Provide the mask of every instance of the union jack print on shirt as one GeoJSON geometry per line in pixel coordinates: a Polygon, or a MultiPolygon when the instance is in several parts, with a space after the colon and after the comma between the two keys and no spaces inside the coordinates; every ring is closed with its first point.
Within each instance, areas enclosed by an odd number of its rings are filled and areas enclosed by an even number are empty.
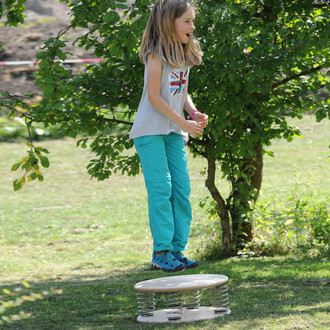
{"type": "Polygon", "coordinates": [[[186,83],[188,78],[188,69],[184,72],[179,70],[173,71],[170,74],[170,81],[169,79],[170,85],[170,94],[172,95],[176,95],[184,92],[186,83]]]}

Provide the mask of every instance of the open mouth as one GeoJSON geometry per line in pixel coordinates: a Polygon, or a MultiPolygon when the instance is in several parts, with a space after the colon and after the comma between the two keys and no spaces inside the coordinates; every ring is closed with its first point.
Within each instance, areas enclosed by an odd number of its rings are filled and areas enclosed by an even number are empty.
{"type": "Polygon", "coordinates": [[[190,33],[186,33],[186,35],[189,39],[191,36],[191,34],[190,33]]]}

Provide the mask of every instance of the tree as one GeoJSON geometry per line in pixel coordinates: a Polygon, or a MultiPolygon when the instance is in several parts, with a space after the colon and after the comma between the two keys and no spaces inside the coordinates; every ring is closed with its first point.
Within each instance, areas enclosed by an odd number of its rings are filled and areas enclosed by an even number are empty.
{"type": "MultiPolygon", "coordinates": [[[[197,1],[196,33],[204,51],[203,65],[191,70],[190,91],[197,106],[209,115],[210,123],[202,138],[190,138],[189,147],[194,155],[203,157],[207,160],[206,185],[212,197],[213,212],[217,212],[222,228],[223,253],[235,252],[244,242],[252,240],[252,226],[249,216],[257,200],[262,181],[263,154],[273,154],[266,149],[274,138],[284,138],[290,141],[300,133],[298,128],[290,127],[286,120],[287,116],[301,118],[304,111],[314,112],[317,122],[329,116],[329,102],[318,95],[319,88],[329,88],[329,78],[326,70],[329,66],[329,9],[326,1],[304,0],[256,0],[197,1]],[[229,195],[224,197],[216,183],[217,169],[221,169],[221,175],[229,181],[231,187],[229,195]]],[[[60,124],[63,130],[72,137],[83,135],[76,144],[83,148],[89,147],[95,155],[88,166],[88,173],[99,180],[107,179],[113,173],[119,172],[135,176],[139,171],[139,161],[136,154],[124,153],[134,145],[128,135],[142,93],[143,69],[137,54],[143,30],[146,24],[150,7],[156,1],[146,0],[136,0],[131,7],[123,0],[98,1],[94,0],[66,1],[72,9],[72,24],[55,38],[48,39],[37,57],[40,61],[36,84],[43,92],[43,99],[40,105],[31,107],[23,115],[29,125],[35,122],[42,122],[46,125],[60,124]],[[56,60],[65,60],[68,55],[65,51],[66,42],[63,37],[67,30],[87,26],[90,32],[74,41],[81,47],[92,48],[97,56],[106,59],[98,66],[87,65],[83,73],[75,77],[56,60]]],[[[40,177],[39,164],[48,167],[48,159],[42,154],[48,150],[30,145],[29,155],[13,166],[14,171],[21,167],[25,172],[22,178],[15,181],[14,188],[19,190],[27,178],[33,180],[40,177]]],[[[17,102],[25,101],[3,94],[4,103],[11,113],[15,113],[17,102]]]]}
{"type": "Polygon", "coordinates": [[[304,1],[266,1],[221,1],[216,4],[212,1],[204,1],[201,5],[202,14],[198,23],[202,44],[207,45],[205,49],[204,64],[194,75],[192,90],[196,90],[199,106],[206,109],[213,121],[209,133],[202,142],[192,141],[195,153],[200,154],[208,159],[208,175],[206,184],[216,202],[222,225],[224,246],[228,248],[232,238],[238,246],[245,241],[252,241],[252,225],[247,216],[257,200],[262,180],[263,154],[272,154],[265,149],[274,138],[286,138],[289,142],[295,134],[300,134],[298,129],[287,125],[286,116],[301,118],[304,109],[314,112],[318,122],[329,115],[327,102],[318,97],[318,90],[323,87],[329,87],[329,80],[322,68],[329,68],[329,27],[326,23],[330,15],[326,2],[304,1]],[[215,172],[219,163],[223,175],[231,182],[231,191],[226,200],[221,194],[215,184],[215,172]],[[206,70],[213,73],[211,80],[201,73],[206,70]]]}

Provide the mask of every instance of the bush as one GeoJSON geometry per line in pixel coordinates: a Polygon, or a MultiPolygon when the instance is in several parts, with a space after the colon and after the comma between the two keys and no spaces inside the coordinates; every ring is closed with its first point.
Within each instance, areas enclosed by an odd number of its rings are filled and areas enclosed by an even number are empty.
{"type": "Polygon", "coordinates": [[[316,201],[315,196],[309,195],[303,198],[298,198],[294,195],[290,197],[287,205],[273,201],[260,203],[257,208],[254,214],[255,230],[255,240],[254,244],[250,244],[250,250],[256,249],[268,254],[284,254],[292,251],[296,253],[299,252],[319,254],[322,251],[328,251],[330,231],[330,226],[328,210],[326,202],[316,201]]]}
{"type": "MultiPolygon", "coordinates": [[[[254,241],[246,244],[237,254],[246,257],[252,256],[269,255],[283,255],[292,253],[316,256],[327,254],[329,249],[330,225],[328,207],[326,201],[318,201],[316,195],[309,194],[303,197],[299,198],[294,194],[288,198],[288,203],[278,203],[274,200],[263,201],[258,203],[251,220],[254,224],[254,241]]],[[[201,241],[201,245],[197,250],[197,258],[207,260],[214,260],[226,257],[222,244],[221,237],[221,227],[216,220],[216,211],[212,202],[208,204],[204,200],[200,205],[206,207],[205,213],[209,215],[207,219],[199,225],[199,229],[203,232],[204,236],[201,241]]],[[[198,230],[194,229],[196,235],[198,230]]]]}
{"type": "MultiPolygon", "coordinates": [[[[4,117],[0,117],[0,142],[12,141],[19,139],[28,139],[28,131],[25,123],[23,119],[19,117],[15,117],[12,119],[4,117]]],[[[66,135],[59,129],[59,126],[50,126],[46,128],[43,124],[34,124],[30,129],[31,136],[32,140],[38,141],[47,138],[61,138],[66,135]]]]}
{"type": "Polygon", "coordinates": [[[16,120],[16,117],[12,120],[5,118],[0,117],[0,141],[6,141],[16,139],[25,135],[27,131],[25,127],[25,124],[22,124],[21,119],[16,120]]]}

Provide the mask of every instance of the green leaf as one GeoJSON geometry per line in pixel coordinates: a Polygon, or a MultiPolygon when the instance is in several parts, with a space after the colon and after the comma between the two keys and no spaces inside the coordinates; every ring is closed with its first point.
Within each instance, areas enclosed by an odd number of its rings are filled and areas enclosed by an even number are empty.
{"type": "Polygon", "coordinates": [[[113,11],[110,11],[105,14],[102,19],[104,23],[109,24],[114,24],[120,21],[120,16],[117,12],[113,11]]]}
{"type": "Polygon", "coordinates": [[[23,188],[21,187],[23,186],[21,182],[18,182],[18,179],[17,179],[13,181],[13,185],[14,191],[17,191],[23,188]]]}
{"type": "Polygon", "coordinates": [[[21,165],[21,163],[16,163],[12,166],[11,171],[16,171],[21,165]]]}
{"type": "Polygon", "coordinates": [[[42,88],[45,96],[48,97],[52,95],[54,91],[55,86],[52,84],[47,84],[42,87],[42,88]]]}
{"type": "Polygon", "coordinates": [[[39,174],[40,175],[37,175],[38,180],[41,182],[45,179],[44,178],[43,176],[39,174]]]}
{"type": "Polygon", "coordinates": [[[126,5],[122,4],[116,4],[116,8],[125,10],[126,9],[128,8],[126,5]]]}
{"type": "Polygon", "coordinates": [[[39,156],[39,158],[43,167],[48,168],[50,164],[49,165],[49,161],[47,157],[43,156],[39,156]]]}
{"type": "Polygon", "coordinates": [[[35,148],[36,150],[41,151],[48,154],[49,152],[46,148],[40,147],[39,146],[35,148]]]}

